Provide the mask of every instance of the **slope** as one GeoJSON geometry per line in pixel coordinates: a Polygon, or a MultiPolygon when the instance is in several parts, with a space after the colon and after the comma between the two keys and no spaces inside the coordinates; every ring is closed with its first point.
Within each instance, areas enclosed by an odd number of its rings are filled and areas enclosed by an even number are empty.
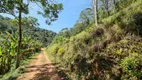
{"type": "Polygon", "coordinates": [[[83,31],[75,36],[73,36],[68,39],[63,39],[66,41],[58,42],[54,42],[49,46],[47,48],[47,52],[51,59],[60,64],[56,66],[59,69],[67,75],[70,79],[75,80],[75,79],[80,80],[84,79],[87,80],[121,80],[119,79],[126,80],[141,80],[142,78],[142,53],[142,36],[141,38],[142,34],[141,32],[142,28],[142,1],[138,0],[138,1],[132,4],[127,8],[123,10],[114,15],[102,20],[102,24],[98,25],[100,26],[96,26],[93,24],[89,24],[92,25],[88,27],[83,31]]]}

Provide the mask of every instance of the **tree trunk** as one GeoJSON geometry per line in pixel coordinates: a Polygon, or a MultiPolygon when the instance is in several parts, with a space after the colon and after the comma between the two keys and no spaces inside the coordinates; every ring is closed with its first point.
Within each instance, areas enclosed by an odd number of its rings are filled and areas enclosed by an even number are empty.
{"type": "Polygon", "coordinates": [[[106,5],[107,13],[107,17],[111,16],[110,15],[109,6],[110,8],[109,1],[106,1],[106,5]]]}
{"type": "MultiPolygon", "coordinates": [[[[22,10],[21,9],[22,5],[20,4],[19,14],[18,18],[19,18],[18,22],[19,30],[18,36],[19,34],[18,43],[18,51],[17,49],[18,53],[17,51],[16,62],[16,70],[19,66],[20,62],[20,58],[21,48],[22,34],[22,28],[21,30],[22,20],[21,22],[22,18],[22,10]]],[[[22,3],[22,0],[21,1],[22,3]]]]}
{"type": "Polygon", "coordinates": [[[96,27],[98,25],[97,16],[97,0],[93,0],[94,12],[95,21],[96,27]]]}

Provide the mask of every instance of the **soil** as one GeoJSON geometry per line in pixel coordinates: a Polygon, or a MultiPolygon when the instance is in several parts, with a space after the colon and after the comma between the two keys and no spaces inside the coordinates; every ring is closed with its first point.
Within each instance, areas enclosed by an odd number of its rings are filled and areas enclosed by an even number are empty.
{"type": "Polygon", "coordinates": [[[45,49],[42,49],[41,53],[33,58],[29,65],[27,66],[23,74],[21,74],[21,76],[16,79],[18,80],[61,80],[63,79],[59,76],[55,67],[56,64],[51,62],[47,55],[45,53],[45,49]]]}

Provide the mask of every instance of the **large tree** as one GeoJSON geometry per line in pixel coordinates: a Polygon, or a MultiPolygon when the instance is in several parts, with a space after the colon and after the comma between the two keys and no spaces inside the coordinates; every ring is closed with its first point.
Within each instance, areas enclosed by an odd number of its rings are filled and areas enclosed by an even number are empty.
{"type": "Polygon", "coordinates": [[[94,21],[94,17],[93,19],[94,16],[93,9],[89,8],[84,9],[83,11],[81,11],[78,21],[77,19],[77,23],[84,23],[88,25],[89,24],[93,21],[94,21]]]}
{"type": "Polygon", "coordinates": [[[20,56],[21,50],[22,34],[22,14],[28,14],[29,12],[29,5],[32,5],[29,3],[33,3],[38,4],[36,5],[42,9],[39,12],[38,10],[38,14],[39,14],[46,18],[46,22],[47,24],[51,24],[51,22],[55,21],[58,17],[58,13],[63,9],[62,6],[63,5],[58,3],[54,0],[0,0],[0,13],[6,13],[14,16],[18,21],[19,32],[18,45],[16,60],[16,68],[18,68],[20,63],[20,56]]]}

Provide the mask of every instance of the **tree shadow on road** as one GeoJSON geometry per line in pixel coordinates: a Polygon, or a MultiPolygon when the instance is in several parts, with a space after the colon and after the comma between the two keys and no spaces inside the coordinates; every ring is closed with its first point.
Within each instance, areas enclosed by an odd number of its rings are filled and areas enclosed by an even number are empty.
{"type": "Polygon", "coordinates": [[[36,73],[33,78],[32,80],[68,80],[66,79],[66,75],[63,71],[59,70],[58,70],[54,67],[59,63],[46,63],[48,64],[37,65],[27,66],[26,68],[27,70],[23,72],[26,73],[36,72],[36,73]]]}

